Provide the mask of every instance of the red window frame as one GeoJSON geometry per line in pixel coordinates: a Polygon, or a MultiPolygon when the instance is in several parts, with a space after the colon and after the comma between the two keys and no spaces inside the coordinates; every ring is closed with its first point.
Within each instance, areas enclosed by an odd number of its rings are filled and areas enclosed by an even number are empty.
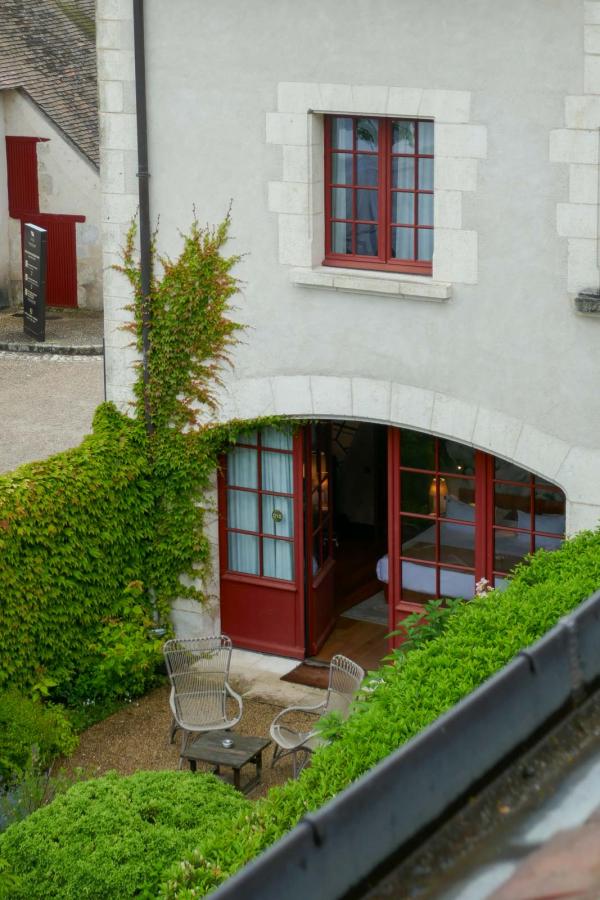
{"type": "Polygon", "coordinates": [[[292,517],[292,536],[279,535],[263,530],[263,496],[280,497],[290,500],[293,508],[296,500],[294,491],[288,493],[270,490],[263,488],[262,465],[262,452],[280,454],[291,458],[292,472],[294,468],[294,452],[293,445],[289,450],[264,445],[261,431],[259,428],[256,432],[256,443],[252,443],[244,439],[244,434],[236,443],[236,447],[256,451],[257,481],[257,488],[246,487],[227,483],[227,458],[224,459],[223,495],[222,500],[225,512],[223,534],[225,545],[226,571],[231,574],[240,575],[246,578],[257,578],[283,582],[289,584],[295,582],[297,565],[296,554],[296,527],[295,516],[292,517]],[[230,491],[250,493],[257,495],[258,530],[248,530],[229,526],[227,497],[230,491]],[[259,571],[255,573],[242,572],[231,567],[229,560],[229,541],[228,537],[230,533],[245,534],[258,538],[258,557],[259,571]],[[292,545],[292,579],[281,579],[264,574],[264,539],[271,541],[280,541],[292,545]]]}
{"type": "Polygon", "coordinates": [[[540,525],[548,515],[565,515],[566,499],[561,488],[515,466],[525,477],[519,481],[497,473],[504,465],[503,461],[482,451],[474,450],[473,472],[453,471],[440,465],[440,443],[444,438],[423,435],[434,442],[434,465],[415,466],[403,463],[402,450],[403,429],[390,428],[389,433],[389,489],[391,496],[389,507],[389,544],[390,628],[394,628],[405,614],[422,609],[424,601],[404,592],[402,582],[402,562],[409,562],[435,569],[436,592],[430,600],[445,596],[440,588],[441,569],[474,573],[475,583],[485,577],[492,585],[502,583],[517,562],[540,547],[551,549],[565,538],[566,534],[544,530],[540,525]],[[474,527],[474,566],[441,559],[440,529],[444,523],[474,527]],[[430,560],[403,550],[403,522],[408,519],[421,520],[436,526],[435,552],[430,560]],[[402,493],[402,475],[412,473],[431,479],[432,510],[427,514],[404,508],[402,493]],[[474,506],[474,521],[447,517],[442,506],[441,486],[444,478],[464,485],[464,501],[474,506]],[[516,538],[515,545],[520,541],[522,552],[520,557],[507,558],[507,566],[498,565],[497,540],[499,535],[507,536],[508,542],[516,538]],[[517,493],[509,507],[522,515],[509,522],[501,513],[508,507],[499,500],[505,491],[517,493]]]}
{"type": "Polygon", "coordinates": [[[419,219],[419,195],[434,195],[434,188],[420,188],[419,183],[419,160],[424,159],[434,159],[434,153],[420,153],[419,132],[421,123],[433,124],[431,119],[380,118],[373,116],[340,116],[327,115],[324,120],[325,148],[325,254],[323,264],[331,266],[400,272],[430,276],[432,272],[432,260],[418,260],[418,236],[421,231],[435,229],[433,224],[420,224],[419,219]],[[378,255],[334,252],[332,244],[332,226],[335,222],[352,224],[352,250],[356,251],[356,224],[376,225],[378,232],[378,255]],[[393,125],[398,122],[414,124],[415,142],[414,153],[393,152],[393,125]],[[357,123],[365,118],[378,122],[378,148],[372,151],[357,148],[357,123]],[[392,256],[392,230],[399,228],[411,229],[413,233],[413,257],[405,259],[398,259],[392,256]],[[414,194],[413,223],[392,223],[393,194],[414,194]],[[335,118],[351,119],[353,136],[352,149],[333,148],[332,143],[332,126],[335,118]],[[414,170],[414,187],[393,186],[392,172],[393,160],[401,158],[413,160],[414,170]],[[361,156],[378,157],[377,185],[357,185],[357,158],[361,156]],[[357,190],[377,192],[378,200],[377,218],[370,220],[358,219],[357,214],[357,190]],[[332,216],[332,189],[345,188],[352,191],[352,217],[346,218],[332,216]],[[352,158],[352,181],[349,185],[333,181],[333,153],[342,154],[352,158]]]}

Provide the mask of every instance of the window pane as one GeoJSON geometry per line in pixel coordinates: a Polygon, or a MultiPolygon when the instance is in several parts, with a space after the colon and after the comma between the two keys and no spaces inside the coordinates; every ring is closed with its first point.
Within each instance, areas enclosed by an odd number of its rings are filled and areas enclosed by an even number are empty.
{"type": "Polygon", "coordinates": [[[396,222],[404,224],[414,224],[415,193],[395,192],[392,195],[392,222],[396,222]]]}
{"type": "Polygon", "coordinates": [[[228,564],[230,570],[245,573],[259,575],[259,538],[255,536],[229,532],[228,535],[228,564]]]}
{"type": "Polygon", "coordinates": [[[415,153],[415,125],[414,121],[402,120],[394,121],[392,140],[393,140],[392,149],[393,153],[415,153]]]}
{"type": "Polygon", "coordinates": [[[351,118],[341,117],[333,117],[331,131],[333,148],[351,150],[353,146],[353,123],[351,118]]]}
{"type": "Polygon", "coordinates": [[[431,261],[433,256],[433,229],[419,229],[418,236],[418,259],[424,261],[431,261]]]}
{"type": "Polygon", "coordinates": [[[377,185],[378,181],[378,157],[369,155],[356,154],[356,183],[359,185],[377,185]]]}
{"type": "Polygon", "coordinates": [[[407,599],[425,602],[436,594],[436,572],[435,567],[407,561],[402,561],[401,566],[401,586],[402,596],[407,599]]]}
{"type": "Polygon", "coordinates": [[[257,433],[256,429],[251,431],[247,431],[239,434],[237,438],[236,443],[241,444],[249,444],[255,446],[257,445],[257,433]]]}
{"type": "Polygon", "coordinates": [[[424,225],[433,225],[433,194],[418,194],[418,223],[424,225]]]}
{"type": "Polygon", "coordinates": [[[352,254],[352,225],[346,223],[332,222],[332,252],[342,254],[352,254]]]}
{"type": "Polygon", "coordinates": [[[402,511],[413,512],[426,515],[434,511],[435,489],[435,482],[432,489],[432,475],[428,475],[409,472],[402,472],[401,477],[401,484],[400,507],[402,511]]]}
{"type": "Polygon", "coordinates": [[[447,472],[458,472],[465,475],[470,475],[474,474],[475,468],[475,452],[473,448],[463,444],[446,439],[440,439],[439,444],[439,470],[447,472]]]}
{"type": "Polygon", "coordinates": [[[356,218],[366,220],[377,221],[378,215],[378,190],[356,190],[356,218]]]}
{"type": "Polygon", "coordinates": [[[265,494],[262,496],[262,527],[263,533],[278,536],[289,537],[293,537],[293,499],[265,494]]]}
{"type": "Polygon", "coordinates": [[[262,469],[262,489],[269,491],[273,491],[291,494],[293,490],[292,469],[292,455],[264,451],[261,455],[262,469]]]}
{"type": "Polygon", "coordinates": [[[237,447],[228,454],[227,467],[227,484],[243,487],[254,488],[258,488],[257,473],[257,452],[258,451],[237,447]]]}
{"type": "Polygon", "coordinates": [[[249,531],[258,531],[258,495],[247,491],[238,491],[229,489],[227,493],[227,523],[229,527],[249,531]]]}
{"type": "Polygon", "coordinates": [[[420,122],[418,126],[418,137],[419,143],[418,152],[424,154],[433,154],[434,126],[432,122],[420,122]]]}
{"type": "Polygon", "coordinates": [[[555,534],[563,535],[565,530],[565,506],[563,496],[559,493],[546,488],[536,488],[535,493],[535,530],[547,532],[555,534]]]}
{"type": "Polygon", "coordinates": [[[531,483],[531,473],[512,463],[498,458],[495,459],[495,477],[504,480],[531,483]]]}
{"type": "Polygon", "coordinates": [[[470,599],[474,596],[475,590],[475,578],[473,574],[447,569],[440,569],[440,596],[453,598],[458,597],[466,599],[470,599]]]}
{"type": "Polygon", "coordinates": [[[562,545],[562,538],[552,538],[544,536],[536,535],[535,540],[535,549],[544,549],[550,551],[556,550],[562,545]]]}
{"type": "Polygon", "coordinates": [[[495,524],[511,525],[528,529],[531,527],[530,504],[530,489],[526,486],[520,486],[496,484],[494,489],[495,501],[495,524]]]}
{"type": "Polygon", "coordinates": [[[415,164],[413,158],[401,157],[392,158],[392,186],[402,188],[414,188],[415,172],[415,164]]]}
{"type": "Polygon", "coordinates": [[[440,561],[465,566],[474,566],[475,530],[474,526],[461,525],[450,523],[442,523],[440,527],[440,561]]]}
{"type": "Polygon", "coordinates": [[[331,190],[332,212],[332,218],[353,219],[352,208],[352,190],[344,188],[334,188],[331,190]]]}
{"type": "Polygon", "coordinates": [[[433,159],[427,158],[420,158],[418,161],[418,188],[425,190],[433,190],[433,159]]]}
{"type": "Polygon", "coordinates": [[[401,516],[401,554],[405,556],[435,562],[436,530],[435,522],[427,519],[420,519],[401,516]]]}
{"type": "Polygon", "coordinates": [[[433,470],[435,466],[435,438],[418,432],[403,429],[401,432],[401,465],[413,468],[417,468],[433,470]]]}
{"type": "Polygon", "coordinates": [[[494,560],[494,569],[503,572],[508,572],[530,552],[531,546],[530,534],[496,530],[494,536],[495,551],[494,560]]]}
{"type": "Polygon", "coordinates": [[[353,156],[350,154],[332,153],[332,173],[331,177],[333,183],[348,184],[352,184],[352,162],[353,156]]]}
{"type": "Polygon", "coordinates": [[[414,230],[410,228],[393,228],[391,240],[392,244],[392,257],[398,259],[414,259],[414,230]]]}
{"type": "Polygon", "coordinates": [[[278,578],[291,581],[294,577],[293,543],[289,542],[269,539],[263,539],[263,574],[268,577],[278,578]]]}
{"type": "Polygon", "coordinates": [[[374,256],[378,256],[378,231],[377,226],[369,224],[358,224],[356,227],[356,253],[360,255],[374,256]]]}
{"type": "Polygon", "coordinates": [[[286,450],[292,450],[293,438],[291,431],[280,430],[270,427],[261,429],[261,442],[263,447],[268,447],[286,450]]]}
{"type": "Polygon", "coordinates": [[[376,151],[378,146],[378,123],[376,119],[365,119],[357,119],[356,134],[356,149],[361,150],[367,150],[376,151]]]}

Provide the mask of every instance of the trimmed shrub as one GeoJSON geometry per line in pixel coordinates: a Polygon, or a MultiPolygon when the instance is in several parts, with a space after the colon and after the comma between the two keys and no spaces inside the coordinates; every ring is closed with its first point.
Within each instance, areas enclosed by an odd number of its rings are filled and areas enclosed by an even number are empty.
{"type": "Polygon", "coordinates": [[[161,880],[170,863],[204,840],[208,830],[224,831],[226,823],[243,816],[252,805],[242,795],[213,776],[196,775],[185,772],[141,772],[127,778],[112,774],[75,785],[66,793],[0,835],[0,856],[6,869],[14,879],[12,898],[78,900],[86,898],[123,900],[128,897],[155,897],[161,880]]]}
{"type": "Polygon", "coordinates": [[[36,769],[43,771],[59,755],[71,753],[75,748],[78,741],[64,712],[58,707],[47,707],[20,694],[15,688],[0,694],[0,783],[13,784],[22,777],[33,760],[36,769]]]}
{"type": "Polygon", "coordinates": [[[202,897],[291,829],[306,812],[315,810],[436,719],[512,659],[519,650],[540,638],[562,617],[600,587],[600,532],[586,532],[565,543],[561,549],[553,553],[540,550],[531,560],[520,565],[505,591],[495,591],[456,608],[444,620],[442,633],[405,654],[397,656],[393,665],[384,665],[377,674],[374,690],[355,703],[353,714],[341,727],[341,738],[315,753],[311,766],[297,780],[271,790],[266,798],[255,803],[252,812],[207,833],[207,838],[181,863],[173,867],[160,895],[165,898],[202,897]]]}

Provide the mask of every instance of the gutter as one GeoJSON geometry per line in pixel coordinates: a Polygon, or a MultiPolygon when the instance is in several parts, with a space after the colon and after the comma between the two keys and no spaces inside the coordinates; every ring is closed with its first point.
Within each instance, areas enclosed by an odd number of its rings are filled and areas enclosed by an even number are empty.
{"type": "Polygon", "coordinates": [[[532,646],[519,652],[513,660],[467,697],[316,812],[305,816],[291,832],[231,878],[214,893],[215,900],[281,900],[282,895],[288,900],[332,900],[361,895],[360,887],[373,872],[382,871],[389,862],[413,850],[416,843],[468,798],[474,786],[479,785],[565,712],[581,705],[600,680],[600,590],[585,601],[532,646]]]}
{"type": "Polygon", "coordinates": [[[144,29],[144,0],[133,0],[134,53],[138,162],[139,218],[140,260],[140,283],[142,314],[142,361],[144,392],[144,414],[146,431],[149,435],[154,432],[148,394],[151,311],[151,286],[152,270],[149,190],[146,83],[144,29]]]}

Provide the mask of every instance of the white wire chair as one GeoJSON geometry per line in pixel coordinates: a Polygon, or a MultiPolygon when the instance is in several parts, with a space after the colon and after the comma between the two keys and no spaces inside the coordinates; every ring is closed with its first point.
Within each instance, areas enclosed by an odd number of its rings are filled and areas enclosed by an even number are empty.
{"type": "Polygon", "coordinates": [[[170,732],[170,740],[173,744],[176,731],[180,728],[183,732],[180,752],[179,767],[183,765],[184,753],[191,735],[218,730],[227,730],[236,725],[241,719],[243,708],[242,698],[230,687],[228,681],[232,647],[231,639],[224,635],[205,637],[171,639],[164,644],[163,650],[167,671],[171,685],[170,704],[173,717],[170,732]],[[237,703],[237,710],[234,715],[228,715],[228,697],[237,703]]]}
{"type": "Polygon", "coordinates": [[[326,697],[321,703],[313,706],[293,706],[285,709],[275,717],[270,727],[270,735],[276,746],[273,754],[272,767],[285,756],[292,755],[293,765],[293,778],[297,777],[305,766],[312,752],[328,742],[315,730],[299,731],[285,725],[281,720],[291,713],[308,713],[323,716],[333,711],[339,712],[344,720],[348,716],[351,702],[366,674],[358,664],[341,654],[337,654],[331,658],[328,687],[326,697]],[[298,766],[298,754],[302,754],[303,758],[298,766]]]}

